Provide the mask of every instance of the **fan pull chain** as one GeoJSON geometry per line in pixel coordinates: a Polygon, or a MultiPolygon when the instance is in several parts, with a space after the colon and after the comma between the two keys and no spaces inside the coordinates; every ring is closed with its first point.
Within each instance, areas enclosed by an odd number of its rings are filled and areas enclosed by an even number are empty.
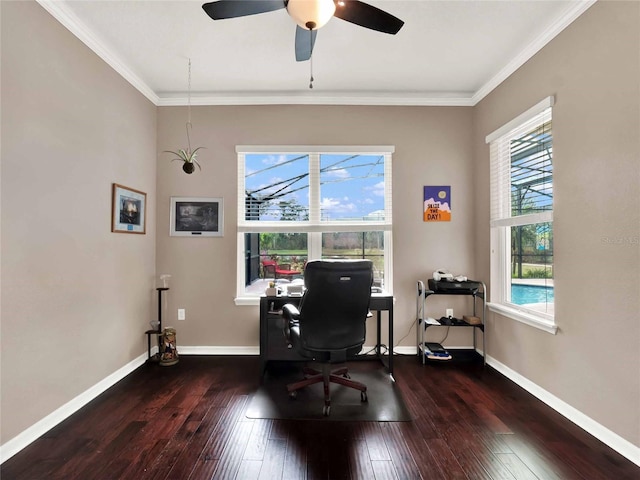
{"type": "Polygon", "coordinates": [[[309,39],[310,37],[310,81],[309,88],[313,90],[313,83],[314,79],[313,74],[313,59],[312,55],[313,51],[312,52],[313,46],[313,32],[312,28],[309,28],[310,34],[309,39]]]}

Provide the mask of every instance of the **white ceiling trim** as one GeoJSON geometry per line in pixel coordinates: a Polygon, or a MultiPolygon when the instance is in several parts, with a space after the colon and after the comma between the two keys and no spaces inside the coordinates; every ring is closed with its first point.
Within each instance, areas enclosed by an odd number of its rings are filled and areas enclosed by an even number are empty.
{"type": "Polygon", "coordinates": [[[77,16],[66,8],[62,3],[51,0],[36,0],[41,6],[112,68],[141,93],[151,101],[154,105],[158,105],[159,97],[147,84],[134,73],[120,60],[118,56],[105,47],[77,16]]]}
{"type": "Polygon", "coordinates": [[[474,106],[530,59],[583,13],[594,4],[598,0],[585,0],[582,2],[570,4],[565,11],[557,20],[505,66],[491,79],[476,92],[471,99],[474,106]]]}
{"type": "MultiPolygon", "coordinates": [[[[358,105],[381,106],[473,106],[471,94],[440,94],[436,93],[428,95],[420,94],[408,94],[381,92],[333,92],[329,94],[317,94],[294,92],[279,92],[260,94],[253,92],[235,92],[218,95],[191,97],[191,105],[209,106],[214,105],[358,105]]],[[[187,106],[189,97],[181,96],[179,97],[160,97],[157,106],[187,106]]]]}
{"type": "MultiPolygon", "coordinates": [[[[505,80],[598,0],[584,0],[583,2],[573,3],[567,8],[561,17],[486,83],[473,94],[465,93],[454,94],[448,93],[403,94],[391,92],[337,92],[325,95],[305,94],[297,92],[278,92],[259,94],[252,92],[233,92],[191,98],[191,105],[280,105],[285,104],[316,105],[368,105],[391,106],[474,106],[505,80]]],[[[161,97],[133,72],[126,65],[119,57],[105,46],[99,40],[81,20],[61,3],[53,0],[36,0],[41,6],[156,106],[184,106],[188,104],[188,97],[161,97]]]]}

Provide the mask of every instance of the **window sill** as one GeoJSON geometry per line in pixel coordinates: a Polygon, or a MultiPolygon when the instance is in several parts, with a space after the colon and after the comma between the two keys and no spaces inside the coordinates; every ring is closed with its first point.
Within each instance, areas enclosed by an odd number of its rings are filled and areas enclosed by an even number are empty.
{"type": "Polygon", "coordinates": [[[238,306],[256,306],[260,304],[260,297],[256,296],[239,296],[234,299],[235,305],[238,306]]]}
{"type": "Polygon", "coordinates": [[[506,317],[528,325],[554,335],[557,334],[558,326],[550,322],[532,314],[502,304],[492,303],[488,303],[487,305],[490,311],[494,312],[506,317]]]}

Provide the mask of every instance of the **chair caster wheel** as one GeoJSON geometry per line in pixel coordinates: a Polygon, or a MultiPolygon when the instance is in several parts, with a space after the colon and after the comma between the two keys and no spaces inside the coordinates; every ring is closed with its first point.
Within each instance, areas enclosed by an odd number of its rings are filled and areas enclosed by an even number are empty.
{"type": "Polygon", "coordinates": [[[289,398],[292,399],[296,399],[297,397],[297,393],[299,392],[295,391],[291,391],[293,392],[289,392],[289,398]]]}
{"type": "Polygon", "coordinates": [[[324,405],[323,408],[323,416],[329,416],[330,412],[330,406],[328,405],[324,405]]]}
{"type": "Polygon", "coordinates": [[[368,402],[368,397],[366,392],[361,392],[361,401],[364,402],[368,402]]]}

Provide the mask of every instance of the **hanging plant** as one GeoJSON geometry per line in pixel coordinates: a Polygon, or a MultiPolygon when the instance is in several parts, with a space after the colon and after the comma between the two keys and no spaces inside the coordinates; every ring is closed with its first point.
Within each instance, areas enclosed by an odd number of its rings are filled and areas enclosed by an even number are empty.
{"type": "Polygon", "coordinates": [[[197,152],[204,147],[198,147],[193,150],[191,149],[189,131],[189,127],[191,127],[191,123],[189,121],[187,124],[187,133],[188,145],[187,149],[180,149],[176,152],[177,151],[170,151],[166,150],[165,153],[170,153],[178,157],[171,160],[172,161],[182,161],[183,163],[182,169],[185,173],[190,174],[195,170],[195,166],[196,164],[201,171],[201,166],[197,159],[197,152]]]}
{"type": "Polygon", "coordinates": [[[172,153],[178,157],[171,160],[172,161],[180,161],[184,162],[182,167],[186,174],[191,174],[195,169],[196,164],[201,171],[201,166],[197,160],[197,151],[205,147],[198,147],[193,151],[181,149],[178,150],[178,152],[170,151],[165,151],[165,153],[172,153]]]}
{"type": "Polygon", "coordinates": [[[202,169],[200,164],[196,159],[198,151],[205,147],[198,147],[193,150],[191,148],[189,129],[192,128],[191,119],[191,61],[189,58],[188,71],[188,120],[186,124],[186,129],[188,145],[187,149],[178,149],[178,151],[173,151],[165,150],[164,153],[170,153],[178,157],[171,160],[172,161],[182,161],[183,163],[182,169],[185,173],[190,174],[194,172],[196,164],[201,171],[202,169]]]}

